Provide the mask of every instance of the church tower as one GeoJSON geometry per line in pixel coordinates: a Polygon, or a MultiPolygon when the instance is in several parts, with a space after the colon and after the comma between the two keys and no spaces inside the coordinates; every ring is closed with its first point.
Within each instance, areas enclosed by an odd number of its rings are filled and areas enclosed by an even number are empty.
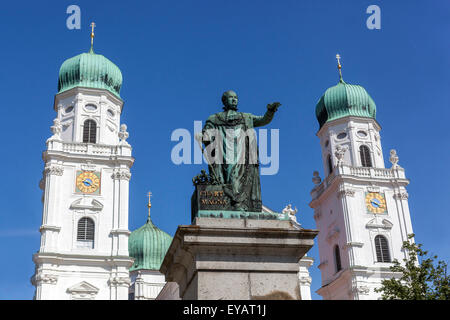
{"type": "Polygon", "coordinates": [[[313,181],[316,185],[311,192],[312,200],[310,205],[314,210],[314,218],[319,231],[318,240],[322,281],[322,287],[317,291],[325,300],[338,299],[377,299],[382,295],[373,290],[381,285],[381,280],[395,276],[389,269],[394,258],[402,261],[406,253],[400,248],[409,234],[413,233],[408,204],[408,194],[405,187],[410,183],[406,178],[404,169],[397,164],[398,160],[395,149],[390,151],[391,168],[385,168],[380,133],[381,128],[376,119],[376,105],[363,87],[346,83],[342,77],[338,54],[339,84],[328,89],[319,100],[316,107],[316,114],[320,127],[317,135],[320,139],[325,177],[322,182],[318,172],[314,172],[313,181]]]}
{"type": "Polygon", "coordinates": [[[106,300],[127,299],[130,282],[129,269],[133,262],[128,253],[128,208],[130,169],[135,159],[131,156],[132,148],[126,141],[128,134],[126,126],[119,121],[124,103],[120,96],[122,77],[120,69],[103,55],[94,53],[92,44],[94,23],[92,24],[91,47],[89,53],[82,53],[65,61],[59,71],[58,91],[54,100],[54,108],[56,115],[51,128],[53,135],[46,141],[47,147],[43,153],[44,169],[40,187],[43,191],[43,204],[40,249],[32,256],[36,266],[32,282],[36,288],[35,299],[101,299],[106,300]]]}

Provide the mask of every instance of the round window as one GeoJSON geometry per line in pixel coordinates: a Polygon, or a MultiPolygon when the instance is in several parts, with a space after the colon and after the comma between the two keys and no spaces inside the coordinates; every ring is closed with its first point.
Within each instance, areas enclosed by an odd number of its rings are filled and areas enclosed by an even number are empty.
{"type": "Polygon", "coordinates": [[[364,131],[361,130],[357,132],[357,135],[362,138],[366,138],[367,137],[367,133],[364,131]]]}
{"type": "Polygon", "coordinates": [[[65,113],[69,113],[73,111],[74,107],[72,106],[70,106],[65,109],[65,113]]]}
{"type": "Polygon", "coordinates": [[[89,104],[85,105],[85,108],[89,111],[93,111],[97,110],[97,106],[93,104],[89,104]]]}
{"type": "Polygon", "coordinates": [[[114,117],[115,115],[114,111],[110,109],[109,110],[108,108],[107,113],[110,117],[114,117]]]}
{"type": "Polygon", "coordinates": [[[337,136],[337,139],[343,139],[348,135],[344,132],[341,132],[343,133],[339,133],[337,136]]]}

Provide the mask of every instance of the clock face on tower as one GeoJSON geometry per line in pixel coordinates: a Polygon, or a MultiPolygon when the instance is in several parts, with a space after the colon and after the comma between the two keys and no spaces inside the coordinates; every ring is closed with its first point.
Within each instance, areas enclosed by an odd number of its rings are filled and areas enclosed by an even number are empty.
{"type": "Polygon", "coordinates": [[[77,172],[76,183],[76,192],[78,193],[99,194],[100,188],[100,174],[99,172],[89,171],[79,171],[77,172]]]}
{"type": "Polygon", "coordinates": [[[370,192],[366,194],[366,198],[365,199],[366,205],[369,211],[373,213],[385,213],[386,211],[386,201],[384,195],[377,192],[370,192]]]}

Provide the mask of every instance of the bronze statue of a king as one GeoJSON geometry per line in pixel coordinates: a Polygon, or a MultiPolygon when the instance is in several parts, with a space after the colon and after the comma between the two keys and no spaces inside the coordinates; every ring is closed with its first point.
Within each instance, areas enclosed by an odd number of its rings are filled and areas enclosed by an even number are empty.
{"type": "Polygon", "coordinates": [[[281,104],[277,102],[267,105],[267,110],[264,116],[256,116],[252,114],[237,111],[238,97],[236,93],[230,90],[225,92],[222,97],[224,111],[212,115],[208,118],[202,131],[201,141],[205,146],[203,153],[208,163],[210,184],[220,186],[229,202],[224,209],[230,209],[236,211],[262,212],[262,208],[257,139],[254,128],[269,124],[273,118],[275,113],[281,104]]]}

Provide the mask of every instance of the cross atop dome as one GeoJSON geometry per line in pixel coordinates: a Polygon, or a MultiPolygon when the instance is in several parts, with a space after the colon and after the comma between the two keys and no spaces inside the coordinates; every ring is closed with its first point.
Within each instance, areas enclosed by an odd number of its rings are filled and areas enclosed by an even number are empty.
{"type": "Polygon", "coordinates": [[[148,205],[147,203],[148,211],[148,217],[147,222],[151,220],[150,214],[151,204],[151,200],[152,192],[148,192],[147,194],[148,198],[148,205]]]}
{"type": "Polygon", "coordinates": [[[336,58],[338,63],[338,68],[340,79],[340,81],[343,81],[341,69],[342,67],[340,63],[341,56],[338,54],[336,54],[336,58]]]}
{"type": "Polygon", "coordinates": [[[91,27],[91,36],[90,34],[91,40],[91,45],[90,52],[94,53],[93,52],[93,43],[95,35],[94,33],[94,29],[96,26],[97,25],[93,22],[92,21],[90,25],[91,27]]]}

